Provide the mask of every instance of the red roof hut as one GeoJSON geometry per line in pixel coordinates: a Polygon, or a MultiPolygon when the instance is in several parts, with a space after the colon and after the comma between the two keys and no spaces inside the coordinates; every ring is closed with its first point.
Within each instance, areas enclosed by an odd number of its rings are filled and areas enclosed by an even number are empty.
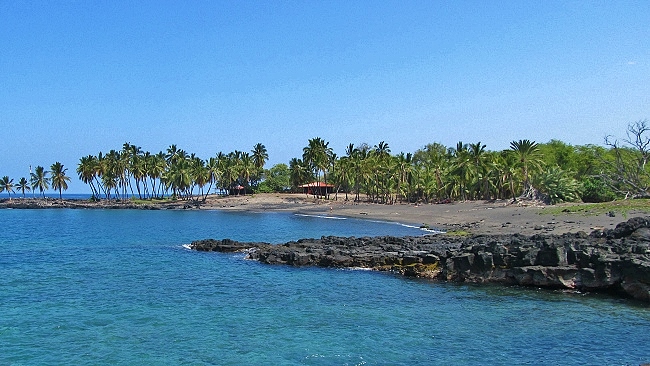
{"type": "Polygon", "coordinates": [[[334,185],[323,182],[313,182],[301,185],[298,188],[302,188],[304,193],[308,194],[312,194],[320,196],[325,196],[333,192],[334,185]]]}

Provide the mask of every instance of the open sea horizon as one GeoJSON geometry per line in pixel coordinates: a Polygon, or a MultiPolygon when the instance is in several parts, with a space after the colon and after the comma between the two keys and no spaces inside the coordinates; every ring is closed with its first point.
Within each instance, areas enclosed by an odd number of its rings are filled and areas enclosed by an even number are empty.
{"type": "Polygon", "coordinates": [[[650,362],[650,306],[635,301],[604,296],[515,287],[469,285],[434,282],[371,271],[273,266],[243,259],[243,254],[195,252],[182,247],[192,241],[208,238],[280,243],[305,237],[338,236],[422,235],[426,232],[406,225],[350,219],[335,220],[287,213],[258,213],[191,210],[138,210],[60,209],[37,210],[1,209],[0,220],[0,365],[116,364],[121,365],[439,365],[637,365],[650,362]]]}

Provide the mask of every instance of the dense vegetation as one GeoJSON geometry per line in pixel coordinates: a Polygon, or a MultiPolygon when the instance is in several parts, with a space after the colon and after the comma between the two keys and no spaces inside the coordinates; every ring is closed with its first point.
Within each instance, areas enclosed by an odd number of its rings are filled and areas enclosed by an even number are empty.
{"type": "MultiPolygon", "coordinates": [[[[412,153],[392,154],[388,143],[382,141],[375,146],[350,144],[339,158],[326,141],[318,137],[309,140],[300,157],[291,159],[289,165],[279,164],[264,170],[268,155],[265,145],[257,143],[250,152],[235,151],[225,154],[220,152],[205,160],[172,145],[164,152],[153,154],[127,142],[121,149],[82,157],[76,170],[80,180],[89,185],[94,199],[157,199],[166,198],[204,200],[210,192],[225,194],[246,194],[252,192],[271,192],[302,191],[301,185],[315,182],[328,184],[328,189],[313,190],[313,194],[331,197],[366,201],[389,204],[397,202],[438,202],[452,200],[537,199],[552,203],[571,201],[600,202],[621,198],[649,197],[650,173],[647,163],[650,153],[649,127],[646,120],[628,124],[625,139],[619,140],[607,136],[604,146],[591,145],[573,146],[557,140],[539,144],[528,140],[512,141],[508,150],[489,151],[484,143],[459,143],[452,147],[432,143],[412,153]]],[[[50,187],[61,194],[70,180],[63,165],[56,161],[48,171],[38,165],[28,180],[22,177],[17,184],[7,176],[0,178],[0,191],[9,193],[33,191],[43,195],[50,187]]]]}
{"type": "Polygon", "coordinates": [[[292,159],[290,163],[291,184],[293,189],[307,182],[324,180],[334,185],[334,192],[352,193],[355,200],[366,200],[379,203],[393,203],[397,201],[422,202],[437,202],[450,200],[530,199],[539,199],[553,204],[568,201],[602,202],[620,198],[649,197],[650,171],[646,164],[650,154],[647,121],[639,121],[628,125],[627,137],[620,142],[607,136],[604,147],[595,145],[572,146],[557,140],[542,144],[527,140],[512,141],[508,150],[490,151],[480,142],[467,144],[460,142],[451,148],[434,142],[413,153],[392,155],[388,144],[384,142],[374,145],[348,146],[343,157],[338,158],[323,140],[318,138],[312,139],[304,149],[302,159],[292,159]]]}
{"type": "Polygon", "coordinates": [[[257,143],[251,152],[236,151],[226,154],[220,152],[213,157],[204,160],[172,144],[166,151],[153,154],[144,151],[139,147],[125,142],[121,150],[112,150],[105,154],[100,153],[96,156],[91,155],[81,158],[77,171],[80,179],[89,185],[95,198],[115,199],[125,199],[136,195],[140,199],[162,198],[171,194],[172,198],[204,200],[213,188],[226,194],[243,193],[256,188],[263,176],[263,168],[269,156],[264,145],[257,143]]]}

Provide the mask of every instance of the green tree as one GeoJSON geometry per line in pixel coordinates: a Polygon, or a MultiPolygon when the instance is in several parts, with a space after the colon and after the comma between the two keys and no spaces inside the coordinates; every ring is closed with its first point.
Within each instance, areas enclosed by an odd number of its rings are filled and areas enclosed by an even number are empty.
{"type": "Polygon", "coordinates": [[[297,192],[300,185],[311,182],[314,179],[313,174],[308,165],[304,163],[301,159],[296,158],[292,158],[289,163],[290,181],[291,186],[293,190],[297,192]]]}
{"type": "Polygon", "coordinates": [[[97,172],[97,168],[98,162],[96,157],[92,155],[89,155],[81,158],[76,170],[78,174],[80,180],[84,183],[89,185],[91,189],[93,199],[99,199],[99,194],[98,189],[96,188],[94,183],[97,172]]]}
{"type": "Polygon", "coordinates": [[[255,170],[252,176],[253,185],[256,186],[262,178],[263,173],[265,164],[269,157],[266,147],[262,143],[257,143],[251,151],[251,156],[252,160],[255,170]]]}
{"type": "Polygon", "coordinates": [[[21,177],[21,178],[18,183],[18,188],[22,193],[24,199],[25,197],[25,191],[30,191],[31,189],[30,184],[25,177],[21,177]]]}
{"type": "Polygon", "coordinates": [[[539,151],[542,159],[545,166],[550,167],[556,166],[566,172],[570,171],[577,172],[577,157],[576,148],[559,140],[553,140],[547,142],[549,143],[538,144],[539,151]]]}
{"type": "Polygon", "coordinates": [[[14,193],[14,186],[13,179],[11,179],[7,176],[5,176],[0,179],[0,193],[6,191],[9,196],[10,201],[11,199],[11,193],[14,193]]]}
{"type": "MultiPolygon", "coordinates": [[[[324,182],[327,183],[327,176],[328,170],[333,161],[333,151],[329,144],[319,137],[308,140],[308,145],[303,150],[303,162],[315,173],[318,183],[320,183],[320,173],[322,170],[324,182]]],[[[315,193],[318,190],[314,190],[315,193]]]]}
{"type": "Polygon", "coordinates": [[[45,192],[49,187],[49,178],[46,176],[50,173],[44,170],[44,167],[40,166],[37,166],[32,174],[31,172],[30,183],[34,192],[37,187],[39,191],[42,195],[44,199],[45,196],[45,192]]]}
{"type": "Polygon", "coordinates": [[[64,168],[64,165],[59,162],[55,162],[55,163],[51,165],[50,170],[51,168],[51,179],[52,189],[58,190],[60,195],[60,199],[62,200],[62,190],[68,190],[68,183],[71,179],[66,174],[67,168],[64,168]]]}
{"type": "Polygon", "coordinates": [[[473,187],[471,199],[477,199],[481,197],[486,200],[490,198],[490,194],[489,190],[490,184],[488,170],[488,159],[489,155],[485,149],[487,145],[479,143],[470,143],[468,149],[472,166],[471,171],[473,187]]]}
{"type": "Polygon", "coordinates": [[[452,178],[457,184],[453,186],[455,192],[463,201],[467,200],[468,188],[469,187],[473,172],[472,158],[467,144],[463,144],[462,142],[458,142],[456,148],[451,150],[451,154],[453,157],[452,178]]]}
{"type": "Polygon", "coordinates": [[[590,202],[594,203],[611,201],[615,199],[616,195],[607,184],[603,179],[597,176],[593,176],[584,178],[582,182],[581,198],[583,202],[590,202]]]}
{"type": "Polygon", "coordinates": [[[530,183],[530,175],[531,171],[537,171],[541,169],[543,162],[537,143],[526,139],[527,140],[512,141],[510,145],[511,149],[518,159],[518,166],[520,167],[522,175],[522,183],[524,192],[523,195],[528,195],[532,187],[530,183]]]}
{"type": "Polygon", "coordinates": [[[241,183],[245,187],[244,193],[245,195],[246,191],[251,184],[251,179],[254,174],[256,169],[250,154],[242,152],[238,161],[237,165],[238,177],[241,183]]]}
{"type": "Polygon", "coordinates": [[[290,178],[290,172],[289,168],[286,164],[277,164],[272,167],[266,172],[264,181],[259,184],[260,191],[267,192],[283,192],[287,190],[291,187],[290,178]]]}

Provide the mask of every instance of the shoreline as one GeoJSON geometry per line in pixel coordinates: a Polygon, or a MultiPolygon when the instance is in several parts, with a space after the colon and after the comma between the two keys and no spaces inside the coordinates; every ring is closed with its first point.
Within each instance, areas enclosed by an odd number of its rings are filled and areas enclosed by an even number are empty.
{"type": "Polygon", "coordinates": [[[438,235],[397,237],[391,236],[367,237],[342,237],[330,236],[313,239],[306,238],[279,244],[259,242],[240,242],[229,239],[207,239],[194,241],[186,248],[209,252],[244,252],[247,259],[270,265],[287,265],[299,267],[358,268],[396,273],[408,277],[416,277],[445,282],[511,285],[573,291],[603,293],[650,303],[650,216],[633,218],[618,224],[615,229],[596,230],[591,233],[540,234],[528,236],[519,234],[481,235],[462,237],[438,235]]]}
{"type": "Polygon", "coordinates": [[[650,214],[650,209],[630,211],[627,215],[592,214],[565,212],[557,208],[579,205],[587,210],[591,204],[585,203],[544,206],[512,204],[508,201],[472,201],[435,204],[418,204],[398,203],[391,205],[346,201],[344,195],[339,195],[337,199],[324,200],[303,194],[267,193],[242,196],[209,196],[205,202],[183,201],[179,200],[147,201],[103,201],[93,202],[86,200],[45,198],[16,198],[0,200],[0,208],[33,209],[65,208],[76,209],[132,209],[155,210],[211,210],[257,212],[289,212],[297,214],[330,217],[340,217],[396,223],[446,232],[477,235],[512,234],[532,235],[537,234],[560,234],[578,232],[590,233],[594,230],[612,229],[619,223],[629,217],[650,214]]]}

